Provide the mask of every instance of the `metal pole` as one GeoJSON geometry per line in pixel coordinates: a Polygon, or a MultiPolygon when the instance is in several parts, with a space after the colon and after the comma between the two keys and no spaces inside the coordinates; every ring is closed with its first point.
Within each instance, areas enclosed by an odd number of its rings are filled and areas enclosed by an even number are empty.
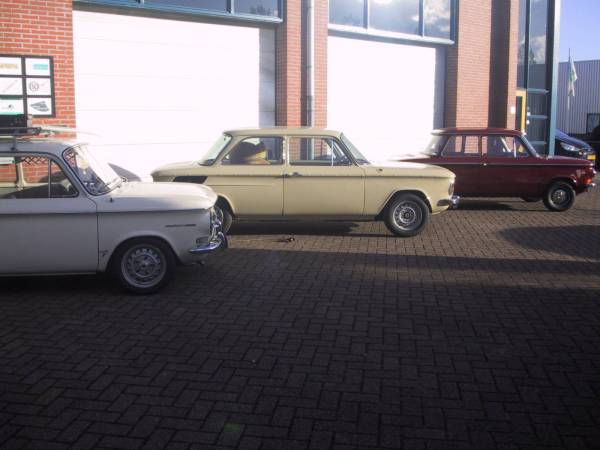
{"type": "Polygon", "coordinates": [[[307,25],[306,48],[306,114],[306,126],[314,126],[315,104],[314,96],[315,92],[314,80],[315,76],[314,71],[314,61],[315,57],[314,53],[314,32],[315,34],[314,0],[306,0],[307,10],[307,25]]]}

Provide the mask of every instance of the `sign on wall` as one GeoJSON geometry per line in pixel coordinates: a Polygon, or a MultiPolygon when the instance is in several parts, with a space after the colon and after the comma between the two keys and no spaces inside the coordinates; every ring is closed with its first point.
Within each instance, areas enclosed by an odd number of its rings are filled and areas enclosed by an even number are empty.
{"type": "Polygon", "coordinates": [[[0,55],[0,114],[30,114],[36,117],[55,117],[54,102],[54,84],[53,59],[49,56],[35,56],[25,55],[21,56],[9,55],[0,55]]]}

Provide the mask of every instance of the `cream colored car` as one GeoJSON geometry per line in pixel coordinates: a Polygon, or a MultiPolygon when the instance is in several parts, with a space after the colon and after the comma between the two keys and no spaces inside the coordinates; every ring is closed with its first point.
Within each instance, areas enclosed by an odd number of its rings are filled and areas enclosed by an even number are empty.
{"type": "Polygon", "coordinates": [[[95,157],[84,144],[48,139],[17,139],[12,137],[21,134],[38,134],[39,128],[0,129],[0,276],[95,273],[109,271],[129,291],[142,294],[155,292],[167,284],[178,264],[187,265],[201,262],[207,254],[228,246],[214,207],[218,196],[208,187],[181,183],[165,184],[130,182],[122,179],[105,163],[95,157]]]}
{"type": "Polygon", "coordinates": [[[458,198],[453,196],[454,174],[447,169],[425,164],[394,162],[378,165],[369,162],[341,132],[312,128],[275,128],[226,130],[200,160],[166,165],[155,170],[152,175],[156,182],[187,182],[208,185],[218,194],[217,206],[221,209],[225,231],[234,219],[266,219],[383,220],[391,232],[399,236],[412,236],[418,234],[427,223],[429,215],[444,211],[458,202],[458,198]]]}

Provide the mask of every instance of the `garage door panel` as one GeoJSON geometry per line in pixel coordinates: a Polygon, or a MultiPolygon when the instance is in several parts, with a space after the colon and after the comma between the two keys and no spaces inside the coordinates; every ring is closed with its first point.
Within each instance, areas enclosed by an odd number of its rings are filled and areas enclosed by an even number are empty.
{"type": "Polygon", "coordinates": [[[328,127],[342,129],[370,159],[383,159],[399,154],[413,153],[424,148],[429,139],[431,129],[442,125],[443,113],[444,59],[443,54],[444,50],[431,47],[405,45],[394,43],[330,36],[328,42],[328,127]]]}
{"type": "MultiPolygon", "coordinates": [[[[77,123],[79,128],[98,133],[100,137],[90,137],[90,142],[112,158],[112,162],[147,179],[152,168],[162,163],[189,159],[189,144],[197,144],[196,148],[208,147],[223,129],[273,125],[275,118],[275,46],[273,30],[227,25],[222,25],[80,11],[74,11],[75,80],[77,123]]],[[[194,158],[202,156],[196,152],[194,158]]]]}

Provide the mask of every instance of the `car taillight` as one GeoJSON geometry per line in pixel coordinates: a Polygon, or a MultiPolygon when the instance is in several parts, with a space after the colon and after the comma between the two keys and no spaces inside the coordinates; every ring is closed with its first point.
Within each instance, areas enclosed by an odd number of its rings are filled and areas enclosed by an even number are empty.
{"type": "Polygon", "coordinates": [[[593,177],[587,177],[582,181],[584,181],[584,185],[588,185],[593,183],[593,177]]]}

